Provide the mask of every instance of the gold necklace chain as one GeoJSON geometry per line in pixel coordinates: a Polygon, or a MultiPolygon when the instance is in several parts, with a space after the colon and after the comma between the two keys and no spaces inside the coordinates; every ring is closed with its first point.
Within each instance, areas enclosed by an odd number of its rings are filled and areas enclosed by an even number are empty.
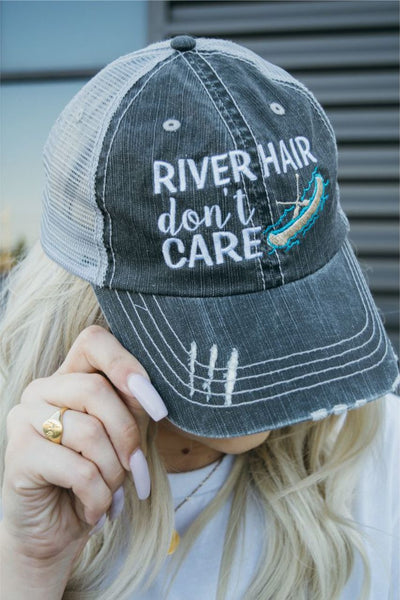
{"type": "MultiPolygon", "coordinates": [[[[175,513],[191,498],[195,495],[195,494],[206,482],[212,475],[220,465],[225,455],[222,455],[213,468],[201,482],[197,486],[192,492],[181,501],[175,509],[175,513]]],[[[180,541],[180,537],[176,529],[174,529],[168,551],[168,555],[173,554],[178,546],[180,541]]]]}
{"type": "Polygon", "coordinates": [[[186,496],[182,502],[174,509],[176,514],[178,509],[192,497],[205,483],[212,475],[220,465],[225,455],[222,455],[213,468],[195,489],[191,492],[189,496],[186,496]]]}

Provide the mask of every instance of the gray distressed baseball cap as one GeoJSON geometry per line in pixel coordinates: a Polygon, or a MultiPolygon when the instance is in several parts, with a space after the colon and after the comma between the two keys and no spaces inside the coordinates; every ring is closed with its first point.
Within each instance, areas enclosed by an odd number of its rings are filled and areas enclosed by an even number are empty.
{"type": "Polygon", "coordinates": [[[398,380],[397,360],[347,236],[350,225],[339,203],[336,137],[322,108],[310,91],[290,74],[231,41],[180,36],[121,57],[104,68],[84,86],[61,113],[50,133],[44,149],[45,181],[40,241],[47,255],[70,272],[90,282],[113,334],[143,365],[168,408],[168,419],[186,432],[209,437],[240,436],[322,418],[361,406],[393,390],[398,380]]]}

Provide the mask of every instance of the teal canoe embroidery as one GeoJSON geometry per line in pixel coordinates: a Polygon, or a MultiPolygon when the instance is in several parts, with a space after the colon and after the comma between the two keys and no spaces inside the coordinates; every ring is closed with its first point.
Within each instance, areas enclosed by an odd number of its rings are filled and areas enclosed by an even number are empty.
{"type": "Polygon", "coordinates": [[[299,237],[304,236],[315,223],[324,207],[325,202],[328,197],[325,190],[329,183],[329,180],[325,181],[323,177],[316,168],[313,172],[312,177],[300,198],[298,182],[299,175],[296,173],[297,189],[297,197],[295,201],[289,202],[276,202],[279,204],[291,205],[283,213],[277,221],[265,229],[263,233],[267,233],[267,243],[273,249],[267,254],[272,254],[277,250],[289,251],[293,246],[300,243],[299,237]],[[286,220],[288,214],[291,218],[283,226],[282,223],[286,220]],[[306,198],[312,188],[313,192],[310,198],[306,198]]]}

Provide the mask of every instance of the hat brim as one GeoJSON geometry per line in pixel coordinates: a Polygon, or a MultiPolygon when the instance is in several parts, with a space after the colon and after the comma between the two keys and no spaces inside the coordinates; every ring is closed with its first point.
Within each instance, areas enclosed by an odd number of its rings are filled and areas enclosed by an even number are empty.
{"type": "Polygon", "coordinates": [[[264,291],[215,297],[166,296],[93,287],[101,308],[113,334],[143,365],[168,408],[168,420],[183,430],[200,436],[219,438],[241,436],[274,429],[308,420],[316,420],[360,406],[383,395],[392,389],[398,374],[396,358],[350,243],[346,240],[342,247],[324,267],[303,279],[264,291]]]}

